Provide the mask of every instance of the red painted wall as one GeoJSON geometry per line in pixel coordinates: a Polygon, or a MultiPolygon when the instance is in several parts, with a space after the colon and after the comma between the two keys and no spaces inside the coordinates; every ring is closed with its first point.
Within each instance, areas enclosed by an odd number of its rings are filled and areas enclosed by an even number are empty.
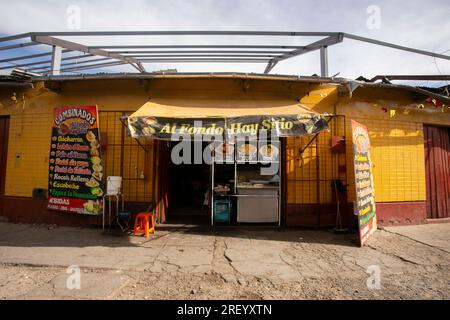
{"type": "MultiPolygon", "coordinates": [[[[18,223],[47,224],[54,224],[62,226],[83,227],[101,227],[102,223],[102,216],[93,216],[77,214],[73,214],[54,211],[47,209],[47,199],[40,199],[20,197],[4,197],[4,210],[3,215],[7,218],[9,222],[18,223]]],[[[125,208],[133,213],[144,212],[148,207],[148,203],[125,203],[125,208]]]]}
{"type": "Polygon", "coordinates": [[[426,202],[419,201],[417,202],[400,202],[380,203],[376,203],[376,212],[377,216],[378,224],[383,226],[396,225],[400,225],[419,224],[426,223],[426,202]]]}
{"type": "MultiPolygon", "coordinates": [[[[395,202],[393,203],[376,203],[376,209],[378,224],[382,226],[417,224],[427,223],[426,216],[426,202],[395,202]]],[[[319,205],[315,204],[303,205],[297,204],[288,204],[286,210],[286,225],[290,226],[313,227],[334,227],[336,219],[336,204],[330,204],[319,205]]],[[[355,222],[353,216],[353,206],[350,202],[341,206],[340,212],[341,212],[342,225],[345,227],[352,227],[355,222]]]]}
{"type": "MultiPolygon", "coordinates": [[[[101,216],[92,216],[63,213],[47,210],[47,199],[40,199],[16,197],[5,197],[3,216],[7,217],[8,221],[17,223],[54,224],[65,226],[84,227],[101,226],[102,222],[101,216]]],[[[288,226],[294,226],[318,228],[319,227],[334,227],[336,220],[336,204],[316,205],[299,205],[287,204],[286,209],[285,224],[288,226]]],[[[376,206],[378,222],[380,226],[398,225],[419,224],[427,223],[426,210],[426,202],[400,202],[396,203],[377,203],[376,206]]],[[[354,222],[353,215],[353,207],[351,203],[345,205],[341,205],[341,211],[342,223],[344,227],[351,227],[354,222]]],[[[144,211],[148,204],[132,203],[127,203],[126,208],[136,213],[140,211],[144,211]]]]}

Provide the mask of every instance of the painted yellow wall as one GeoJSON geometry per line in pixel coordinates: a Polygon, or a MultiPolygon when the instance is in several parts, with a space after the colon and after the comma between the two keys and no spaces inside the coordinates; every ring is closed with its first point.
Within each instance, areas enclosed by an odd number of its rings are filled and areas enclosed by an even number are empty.
{"type": "MultiPolygon", "coordinates": [[[[353,201],[355,197],[351,135],[351,118],[368,127],[371,139],[371,149],[376,201],[381,202],[426,201],[425,165],[424,158],[423,124],[428,124],[450,126],[450,112],[428,107],[424,110],[419,110],[409,94],[401,91],[383,90],[377,89],[371,90],[365,89],[354,95],[352,99],[344,98],[336,98],[334,105],[328,101],[331,96],[338,97],[328,88],[324,90],[319,89],[301,100],[314,110],[346,116],[346,124],[345,132],[346,140],[346,151],[345,162],[347,167],[346,176],[349,201],[353,201]],[[389,110],[395,110],[395,114],[391,114],[389,110]]],[[[332,155],[329,148],[331,144],[331,133],[323,133],[304,153],[303,160],[299,154],[298,150],[309,141],[309,137],[289,138],[287,143],[288,203],[306,204],[313,203],[331,203],[332,195],[331,180],[337,178],[343,179],[342,174],[338,174],[338,161],[342,162],[341,156],[332,155]],[[316,154],[316,143],[318,147],[318,158],[316,154]],[[318,193],[317,189],[317,183],[321,185],[318,193]],[[319,162],[319,171],[316,169],[319,162]]],[[[340,127],[334,132],[338,135],[342,135],[345,131],[340,127]]]]}
{"type": "MultiPolygon", "coordinates": [[[[378,120],[363,118],[353,118],[357,121],[364,124],[368,127],[371,143],[371,153],[373,165],[373,172],[375,191],[375,197],[377,202],[393,202],[426,200],[424,151],[423,128],[421,123],[392,120],[378,120]]],[[[354,185],[352,184],[349,189],[352,200],[354,197],[354,185]]],[[[351,138],[351,128],[349,123],[347,130],[347,136],[351,138]]],[[[349,171],[349,178],[351,182],[354,178],[353,171],[349,171]]],[[[347,153],[351,154],[352,151],[350,143],[347,148],[347,153]]],[[[348,167],[352,167],[350,162],[348,167]]]]}
{"type": "MultiPolygon", "coordinates": [[[[346,166],[346,181],[349,187],[349,199],[354,198],[352,157],[350,127],[350,119],[354,119],[368,126],[372,140],[372,153],[374,168],[374,182],[376,190],[376,200],[383,202],[425,200],[424,152],[422,127],[424,123],[450,126],[450,112],[416,110],[413,104],[414,96],[402,90],[358,89],[351,99],[339,92],[336,85],[322,85],[284,81],[227,79],[154,79],[150,80],[100,80],[78,81],[50,84],[54,91],[44,88],[38,83],[35,89],[23,91],[10,88],[0,88],[0,115],[10,115],[10,129],[6,184],[6,195],[30,197],[33,188],[47,188],[49,142],[53,108],[62,105],[98,105],[100,113],[100,130],[107,134],[108,144],[120,144],[120,136],[114,133],[122,128],[116,113],[135,111],[152,97],[180,97],[191,98],[212,97],[226,99],[293,98],[320,112],[326,112],[345,116],[346,126],[338,120],[336,131],[321,133],[318,140],[307,149],[301,160],[298,150],[308,142],[311,137],[289,138],[287,142],[287,151],[288,203],[328,203],[332,198],[330,180],[337,177],[343,179],[345,174],[337,174],[338,163],[346,166]],[[332,134],[346,134],[347,154],[337,159],[329,150],[332,134]],[[382,107],[397,110],[394,117],[383,111],[382,107]],[[9,97],[15,92],[19,103],[13,103],[9,97]],[[317,196],[317,174],[319,174],[320,191],[317,196]],[[319,164],[317,168],[316,143],[318,148],[319,164]],[[106,122],[115,124],[106,126],[106,122]]],[[[130,154],[126,146],[123,159],[125,166],[133,169],[126,174],[135,180],[124,185],[126,197],[134,201],[151,201],[153,144],[147,140],[148,153],[130,154]],[[140,182],[135,179],[145,169],[145,180],[140,182]]],[[[118,164],[122,160],[119,153],[109,146],[104,154],[107,175],[118,175],[118,164]]],[[[126,137],[125,144],[137,144],[132,139],[126,137]]]]}
{"type": "MultiPolygon", "coordinates": [[[[0,91],[0,115],[9,115],[10,119],[5,196],[31,197],[33,188],[48,188],[48,172],[49,146],[54,107],[66,105],[99,105],[99,120],[101,133],[106,133],[108,147],[104,150],[103,157],[106,175],[120,175],[120,167],[121,157],[120,148],[108,145],[121,144],[121,123],[118,119],[123,112],[133,112],[149,99],[138,82],[127,82],[123,83],[98,81],[95,85],[84,83],[62,85],[61,92],[53,92],[44,88],[38,84],[36,89],[20,92],[16,90],[5,88],[0,91]],[[16,104],[10,98],[15,90],[18,100],[16,104]],[[126,92],[116,89],[126,87],[126,92]]],[[[125,135],[123,159],[125,168],[132,168],[124,172],[124,176],[133,180],[123,180],[125,198],[134,201],[150,201],[152,194],[152,142],[144,142],[149,152],[147,156],[143,151],[135,152],[139,148],[134,140],[125,135]],[[139,179],[141,171],[145,171],[144,180],[139,179]]]]}

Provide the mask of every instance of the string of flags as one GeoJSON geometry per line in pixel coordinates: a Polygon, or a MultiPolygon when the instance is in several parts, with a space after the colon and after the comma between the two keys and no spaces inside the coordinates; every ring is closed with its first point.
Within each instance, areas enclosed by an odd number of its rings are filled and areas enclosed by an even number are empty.
{"type": "MultiPolygon", "coordinates": [[[[441,112],[444,112],[446,108],[447,109],[450,110],[450,105],[447,105],[433,98],[428,98],[422,103],[420,103],[416,105],[417,109],[422,110],[426,108],[426,106],[432,106],[436,108],[437,109],[441,109],[441,112]]],[[[397,113],[398,108],[392,108],[383,106],[382,105],[380,109],[385,113],[388,113],[391,118],[395,116],[397,113]]],[[[405,108],[402,113],[405,115],[409,114],[411,110],[410,108],[405,108]]],[[[377,104],[373,104],[374,107],[379,107],[379,105],[377,104]]]]}

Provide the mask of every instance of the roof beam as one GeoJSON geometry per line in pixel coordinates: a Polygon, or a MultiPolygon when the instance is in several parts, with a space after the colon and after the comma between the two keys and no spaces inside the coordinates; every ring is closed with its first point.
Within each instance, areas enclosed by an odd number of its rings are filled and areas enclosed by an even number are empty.
{"type": "Polygon", "coordinates": [[[28,43],[13,44],[15,45],[2,46],[0,47],[0,51],[13,49],[27,47],[32,46],[39,45],[39,43],[31,42],[26,42],[28,43]]]}
{"type": "Polygon", "coordinates": [[[343,37],[354,40],[373,44],[400,50],[419,54],[447,60],[450,60],[450,56],[445,55],[427,51],[398,45],[373,39],[367,38],[345,33],[343,37]]]}
{"type": "Polygon", "coordinates": [[[389,80],[410,80],[431,81],[449,81],[450,79],[450,75],[378,75],[369,80],[370,82],[374,82],[378,80],[388,79],[389,80]]]}
{"type": "Polygon", "coordinates": [[[286,53],[280,57],[275,58],[271,60],[271,63],[267,65],[266,70],[268,70],[266,73],[270,72],[272,69],[278,62],[297,56],[317,50],[326,47],[339,43],[343,41],[343,34],[339,32],[338,36],[330,36],[326,38],[317,41],[303,47],[286,53]]]}
{"type": "Polygon", "coordinates": [[[301,46],[277,45],[104,45],[102,46],[89,46],[89,48],[104,49],[168,49],[173,48],[171,49],[194,48],[205,48],[203,49],[212,48],[217,48],[226,49],[224,48],[232,49],[236,48],[245,49],[243,48],[250,49],[298,49],[303,47],[301,46]]]}
{"type": "Polygon", "coordinates": [[[325,46],[320,48],[320,58],[321,76],[323,77],[327,77],[329,76],[328,71],[328,47],[325,46]]]}
{"type": "Polygon", "coordinates": [[[198,63],[205,62],[243,62],[266,63],[270,60],[266,59],[262,59],[244,58],[172,58],[157,58],[155,59],[141,59],[142,62],[150,63],[151,62],[200,62],[198,63]]]}
{"type": "Polygon", "coordinates": [[[200,35],[219,36],[223,35],[236,36],[307,36],[325,37],[332,36],[338,36],[340,32],[307,32],[273,31],[71,31],[69,32],[34,32],[30,34],[33,36],[159,36],[169,35],[176,36],[180,36],[187,35],[185,36],[200,35]]]}
{"type": "Polygon", "coordinates": [[[83,70],[96,68],[100,67],[104,67],[121,65],[128,64],[127,62],[121,61],[117,61],[115,62],[103,63],[90,65],[77,67],[68,68],[64,68],[60,71],[70,71],[83,70]]]}
{"type": "Polygon", "coordinates": [[[343,36],[341,33],[340,36],[336,37],[328,37],[317,41],[303,47],[299,49],[288,52],[278,59],[278,61],[284,60],[296,56],[311,52],[319,49],[323,47],[327,47],[341,42],[343,41],[343,36]]]}
{"type": "Polygon", "coordinates": [[[241,58],[239,57],[250,58],[248,57],[257,58],[268,58],[264,60],[268,60],[271,58],[275,58],[280,56],[278,55],[268,55],[236,54],[218,54],[214,55],[210,54],[174,54],[170,55],[164,54],[160,54],[162,55],[130,55],[129,57],[137,58],[140,60],[147,58],[162,58],[183,57],[191,58],[198,57],[207,57],[211,58],[222,57],[234,57],[241,58]]]}
{"type": "MultiPolygon", "coordinates": [[[[128,62],[120,61],[115,61],[117,62],[113,62],[105,63],[95,64],[83,66],[73,67],[67,68],[63,68],[59,71],[66,71],[66,72],[82,70],[93,69],[97,68],[113,66],[129,64],[128,62]]],[[[40,72],[43,73],[47,73],[51,71],[52,70],[47,69],[47,70],[40,72]]]]}
{"type": "Polygon", "coordinates": [[[138,60],[128,57],[123,56],[119,54],[114,53],[110,53],[106,51],[99,49],[92,49],[84,45],[73,42],[52,37],[46,36],[33,35],[32,38],[33,41],[45,44],[54,46],[58,46],[75,51],[78,51],[88,53],[95,55],[117,59],[130,64],[141,72],[146,72],[145,68],[142,66],[138,60]]]}
{"type": "Polygon", "coordinates": [[[51,71],[52,75],[59,75],[60,73],[61,66],[62,52],[62,47],[54,45],[52,50],[51,65],[51,71]]]}
{"type": "Polygon", "coordinates": [[[114,51],[114,53],[119,53],[125,55],[147,54],[192,54],[196,53],[201,54],[221,54],[219,53],[228,54],[253,54],[257,55],[262,54],[284,54],[288,51],[262,51],[240,50],[161,50],[163,51],[158,50],[154,51],[142,50],[141,51],[137,50],[132,50],[128,51],[114,51]]]}
{"type": "MultiPolygon", "coordinates": [[[[84,61],[80,61],[68,63],[65,63],[61,64],[61,67],[76,65],[79,65],[80,67],[84,64],[88,63],[104,61],[111,60],[114,58],[99,58],[97,59],[93,59],[84,61]]],[[[42,67],[36,67],[28,69],[26,70],[28,71],[45,70],[49,67],[40,66],[42,67]]]]}
{"type": "MultiPolygon", "coordinates": [[[[40,61],[32,62],[16,65],[8,66],[4,67],[0,67],[0,70],[4,69],[17,68],[31,66],[43,64],[50,64],[51,62],[51,60],[43,60],[45,61],[40,61]]],[[[84,54],[86,55],[76,56],[66,57],[61,59],[61,61],[71,60],[78,59],[83,59],[85,58],[95,56],[92,54],[84,54]]],[[[50,55],[52,54],[51,52],[50,55]]]]}
{"type": "MultiPolygon", "coordinates": [[[[45,53],[34,54],[32,55],[22,56],[11,58],[0,60],[0,63],[10,62],[11,61],[24,60],[38,58],[38,57],[51,56],[52,54],[52,52],[47,52],[45,53]]],[[[64,53],[70,52],[70,50],[63,50],[63,54],[64,53]]]]}
{"type": "Polygon", "coordinates": [[[37,65],[44,64],[50,64],[51,62],[51,60],[46,60],[44,61],[39,61],[22,64],[15,64],[13,65],[0,67],[0,70],[15,68],[19,68],[24,67],[37,65]]]}
{"type": "Polygon", "coordinates": [[[2,37],[0,38],[0,42],[12,41],[13,40],[21,39],[25,38],[30,37],[32,33],[24,33],[20,34],[14,35],[2,37]]]}
{"type": "Polygon", "coordinates": [[[278,61],[273,59],[269,61],[264,71],[265,74],[269,73],[275,66],[278,62],[278,61]]]}

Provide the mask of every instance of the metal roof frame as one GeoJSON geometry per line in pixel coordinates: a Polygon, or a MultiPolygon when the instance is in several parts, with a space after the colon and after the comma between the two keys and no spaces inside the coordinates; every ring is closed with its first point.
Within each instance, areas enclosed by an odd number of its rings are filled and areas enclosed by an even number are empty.
{"type": "Polygon", "coordinates": [[[300,32],[278,31],[89,31],[85,32],[76,31],[74,32],[33,32],[1,37],[0,42],[0,51],[13,50],[20,51],[27,47],[41,45],[49,47],[51,51],[33,54],[20,54],[12,57],[0,59],[0,69],[18,68],[43,75],[59,75],[63,72],[77,72],[110,66],[129,64],[142,73],[147,73],[143,64],[150,63],[261,63],[267,64],[264,73],[268,74],[279,62],[311,52],[316,51],[320,52],[321,77],[328,77],[328,47],[341,43],[345,39],[349,39],[446,60],[450,60],[450,56],[381,41],[341,32],[300,32]],[[146,44],[120,45],[101,45],[89,46],[57,37],[117,37],[119,36],[135,37],[142,36],[219,36],[226,37],[243,36],[251,38],[270,37],[318,37],[322,39],[303,46],[283,45],[244,45],[238,43],[229,45],[210,44],[186,44],[150,45],[146,44]],[[15,63],[12,61],[30,60],[40,57],[50,57],[47,60],[15,63]],[[76,52],[83,54],[78,56],[66,56],[76,52]],[[73,63],[61,63],[68,60],[77,60],[73,63]],[[96,57],[99,59],[83,60],[89,57],[96,57]],[[12,41],[21,43],[7,44],[12,41]],[[149,49],[147,50],[132,50],[134,49],[149,49]]]}
{"type": "Polygon", "coordinates": [[[371,82],[375,82],[379,80],[388,80],[386,81],[395,80],[408,80],[429,81],[450,81],[450,75],[378,75],[368,80],[371,82]]]}

